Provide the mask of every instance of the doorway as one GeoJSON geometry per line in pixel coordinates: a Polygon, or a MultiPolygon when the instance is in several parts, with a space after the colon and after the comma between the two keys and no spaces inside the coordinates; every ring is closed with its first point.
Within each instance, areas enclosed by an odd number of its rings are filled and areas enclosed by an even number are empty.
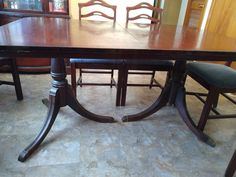
{"type": "Polygon", "coordinates": [[[189,0],[188,3],[187,9],[185,17],[184,24],[186,26],[197,28],[201,28],[203,21],[205,12],[207,5],[208,0],[189,0]]]}

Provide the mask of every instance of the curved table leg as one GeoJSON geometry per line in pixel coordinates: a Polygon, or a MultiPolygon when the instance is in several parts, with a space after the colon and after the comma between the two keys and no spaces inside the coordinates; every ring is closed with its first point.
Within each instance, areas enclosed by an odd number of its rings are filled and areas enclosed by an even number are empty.
{"type": "Polygon", "coordinates": [[[74,111],[83,116],[84,116],[84,117],[97,122],[105,123],[109,123],[116,122],[113,117],[107,116],[103,116],[95,114],[85,109],[78,101],[74,96],[73,94],[73,90],[72,90],[71,86],[68,85],[67,88],[67,102],[68,106],[70,106],[74,111]]]}
{"type": "Polygon", "coordinates": [[[172,77],[170,81],[168,81],[163,90],[161,94],[154,104],[145,110],[139,113],[132,115],[125,116],[121,119],[125,122],[132,121],[136,121],[144,118],[154,113],[160,109],[164,106],[169,102],[170,105],[174,104],[178,110],[181,116],[181,117],[188,127],[198,138],[200,140],[213,147],[216,145],[215,141],[203,132],[203,131],[199,130],[193,121],[187,110],[185,96],[184,82],[183,81],[185,70],[186,61],[176,61],[174,67],[172,77]]]}
{"type": "MultiPolygon", "coordinates": [[[[111,123],[116,122],[113,117],[107,116],[103,116],[95,114],[89,111],[82,106],[74,96],[73,88],[69,85],[68,84],[67,95],[67,102],[68,106],[70,106],[74,111],[83,116],[91,120],[102,123],[111,123]]],[[[49,107],[49,100],[45,98],[46,99],[42,99],[42,103],[47,107],[49,107]]]]}
{"type": "Polygon", "coordinates": [[[54,122],[59,111],[60,107],[57,103],[58,103],[58,100],[55,99],[57,99],[58,89],[51,89],[50,93],[49,102],[50,103],[49,106],[48,114],[47,114],[45,122],[43,126],[43,127],[40,132],[32,143],[21,152],[18,158],[19,161],[23,162],[37,149],[44,139],[50,130],[54,122]]]}
{"type": "Polygon", "coordinates": [[[175,105],[179,112],[181,116],[181,117],[191,131],[196,135],[198,139],[213,147],[215,147],[216,144],[214,140],[204,133],[203,131],[199,130],[193,121],[187,109],[185,95],[185,91],[184,87],[179,87],[177,91],[177,96],[175,101],[175,105]]]}
{"type": "Polygon", "coordinates": [[[38,135],[35,139],[28,147],[23,150],[19,156],[18,160],[22,162],[26,160],[39,146],[42,142],[50,130],[55,120],[60,108],[68,105],[75,111],[86,118],[99,122],[115,122],[115,121],[112,117],[106,116],[102,116],[94,114],[88,111],[83,107],[80,104],[73,93],[71,86],[67,83],[66,76],[65,63],[63,58],[52,58],[51,61],[51,75],[53,80],[52,81],[52,87],[50,91],[49,101],[46,99],[42,101],[46,100],[45,105],[48,105],[49,109],[47,117],[42,129],[38,135]]]}
{"type": "Polygon", "coordinates": [[[54,88],[58,88],[59,90],[59,95],[58,93],[59,99],[59,103],[60,107],[63,107],[68,105],[74,110],[78,113],[86,118],[99,122],[115,122],[115,121],[112,117],[106,116],[102,116],[95,114],[92,113],[87,110],[78,102],[74,93],[71,87],[68,83],[66,79],[66,71],[64,59],[60,58],[59,59],[55,58],[52,58],[51,61],[51,74],[53,79],[52,83],[52,87],[54,88]]]}
{"type": "Polygon", "coordinates": [[[137,121],[142,119],[154,113],[166,105],[168,101],[171,87],[171,83],[169,80],[168,82],[164,88],[163,89],[160,96],[158,98],[150,107],[143,111],[139,113],[131,115],[124,116],[122,119],[123,122],[137,121]]]}
{"type": "Polygon", "coordinates": [[[157,99],[150,107],[143,111],[139,113],[132,115],[128,115],[123,117],[122,120],[125,122],[133,121],[137,121],[142,119],[154,113],[163,107],[168,103],[172,105],[173,103],[174,102],[171,100],[175,100],[176,95],[176,91],[175,91],[178,87],[182,79],[185,68],[185,61],[176,61],[174,65],[174,67],[172,73],[168,72],[166,82],[161,94],[157,99]]]}

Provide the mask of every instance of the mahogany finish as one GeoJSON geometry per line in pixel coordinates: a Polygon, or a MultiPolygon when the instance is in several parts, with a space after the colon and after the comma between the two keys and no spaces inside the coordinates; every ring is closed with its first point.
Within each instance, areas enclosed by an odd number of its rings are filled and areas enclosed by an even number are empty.
{"type": "Polygon", "coordinates": [[[160,7],[155,7],[150,4],[145,2],[142,2],[136,5],[131,7],[127,7],[126,10],[127,10],[126,23],[128,23],[130,21],[142,19],[147,19],[147,20],[152,22],[153,23],[161,23],[163,9],[159,8],[160,7]],[[138,12],[136,11],[140,9],[147,9],[152,11],[154,13],[151,13],[155,15],[158,17],[154,17],[147,14],[141,13],[140,14],[131,16],[130,13],[131,15],[133,11],[138,12]]]}
{"type": "MultiPolygon", "coordinates": [[[[70,18],[69,13],[69,0],[65,0],[64,2],[65,8],[65,12],[59,11],[61,12],[54,12],[56,11],[51,12],[49,7],[52,2],[49,0],[37,1],[39,3],[42,5],[42,11],[38,10],[27,10],[22,9],[22,7],[18,5],[18,9],[6,8],[4,8],[4,0],[0,0],[0,25],[3,25],[17,20],[21,18],[28,17],[49,17],[66,18],[70,18]]],[[[19,73],[49,73],[50,71],[50,58],[39,59],[35,59],[32,61],[33,60],[27,58],[21,59],[16,58],[16,62],[19,73]]],[[[28,1],[28,6],[29,4],[33,2],[28,1]]],[[[32,3],[36,3],[37,2],[35,1],[32,3]]],[[[20,2],[19,0],[17,3],[20,2]]]]}
{"type": "Polygon", "coordinates": [[[78,3],[79,9],[79,20],[81,20],[83,18],[93,16],[101,16],[108,19],[116,21],[116,12],[117,6],[113,5],[111,5],[102,0],[91,0],[85,3],[78,3]],[[99,10],[100,11],[92,11],[88,13],[84,14],[83,12],[82,14],[82,8],[87,7],[96,6],[94,5],[99,5],[99,6],[108,8],[108,9],[112,10],[113,14],[114,15],[109,15],[99,10]]]}
{"type": "Polygon", "coordinates": [[[83,21],[83,25],[76,20],[63,19],[57,18],[30,17],[28,18],[24,18],[6,25],[0,27],[0,52],[1,56],[9,56],[28,57],[33,55],[40,58],[53,56],[58,57],[79,57],[94,58],[98,57],[105,58],[118,58],[141,59],[146,58],[151,59],[198,60],[210,60],[221,61],[230,58],[235,61],[235,55],[236,43],[234,39],[208,32],[202,32],[196,29],[169,25],[161,25],[160,29],[150,34],[145,40],[137,35],[130,34],[128,31],[118,24],[111,28],[109,22],[101,24],[97,22],[100,31],[97,35],[95,24],[88,21],[83,21]],[[105,29],[101,32],[101,28],[105,29]],[[107,29],[107,24],[110,27],[107,29]]]}
{"type": "Polygon", "coordinates": [[[68,105],[74,110],[83,116],[99,122],[114,122],[113,117],[101,116],[91,113],[81,106],[74,96],[71,87],[67,82],[66,77],[64,58],[78,57],[95,58],[107,58],[118,59],[122,58],[131,59],[147,59],[164,60],[169,59],[176,60],[171,80],[166,85],[157,101],[148,109],[138,114],[124,117],[124,121],[129,121],[129,117],[134,117],[136,120],[144,118],[166,105],[167,102],[174,103],[181,114],[184,121],[191,131],[201,140],[211,145],[215,144],[210,137],[198,130],[192,120],[184,116],[186,107],[184,100],[176,99],[176,95],[178,91],[184,88],[182,81],[185,70],[185,64],[187,60],[226,60],[229,58],[236,61],[236,40],[208,32],[202,32],[198,30],[184,27],[179,27],[167,25],[161,25],[159,29],[152,32],[145,38],[139,37],[118,24],[114,25],[113,28],[106,28],[106,23],[97,23],[97,27],[105,29],[102,32],[96,33],[97,28],[86,21],[81,26],[78,20],[73,20],[53,18],[25,18],[0,27],[0,56],[5,57],[51,57],[52,74],[52,87],[50,92],[49,109],[46,121],[41,131],[34,141],[20,154],[19,160],[24,161],[35,151],[46,136],[52,126],[60,107],[68,105]]]}
{"type": "Polygon", "coordinates": [[[16,16],[10,17],[7,15],[1,15],[0,13],[0,26],[11,22],[19,19],[19,17],[14,17],[16,16]]]}

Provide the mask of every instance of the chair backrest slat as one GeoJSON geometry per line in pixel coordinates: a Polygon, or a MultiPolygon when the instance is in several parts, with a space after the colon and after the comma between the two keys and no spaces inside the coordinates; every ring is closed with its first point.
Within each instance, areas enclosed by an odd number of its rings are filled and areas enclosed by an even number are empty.
{"type": "Polygon", "coordinates": [[[85,3],[78,3],[79,9],[79,20],[81,20],[81,18],[84,18],[92,16],[99,16],[109,19],[113,20],[115,23],[116,19],[116,12],[117,6],[113,5],[111,5],[102,0],[91,0],[85,3]],[[95,10],[85,14],[82,14],[82,8],[90,7],[92,6],[96,6],[94,5],[98,5],[104,7],[105,7],[112,10],[113,11],[113,15],[109,15],[104,12],[101,11],[103,10],[95,10]]]}
{"type": "Polygon", "coordinates": [[[126,23],[127,25],[129,21],[141,19],[146,19],[151,21],[151,23],[161,23],[161,21],[163,9],[159,8],[160,7],[155,7],[150,4],[145,2],[142,2],[136,5],[131,7],[127,7],[126,23]],[[153,17],[147,14],[142,13],[138,15],[131,17],[130,16],[130,12],[132,11],[136,11],[141,9],[147,9],[153,12],[151,13],[154,14],[155,12],[156,17],[153,17]]]}

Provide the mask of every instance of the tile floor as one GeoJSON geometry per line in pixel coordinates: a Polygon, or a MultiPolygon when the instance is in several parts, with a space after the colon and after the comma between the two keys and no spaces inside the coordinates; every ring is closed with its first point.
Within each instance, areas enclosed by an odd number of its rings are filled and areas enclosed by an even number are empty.
{"type": "MultiPolygon", "coordinates": [[[[33,140],[41,128],[47,109],[40,101],[48,95],[51,80],[49,75],[21,75],[21,79],[24,95],[24,100],[20,102],[16,101],[14,90],[11,86],[0,86],[0,177],[223,177],[226,166],[236,147],[236,119],[208,121],[205,131],[216,141],[217,145],[215,148],[210,147],[197,140],[197,139],[188,129],[181,119],[177,111],[174,107],[166,107],[144,120],[130,123],[115,123],[109,124],[97,123],[86,119],[75,113],[68,107],[62,108],[52,129],[36,153],[24,163],[17,161],[18,154],[33,140]]],[[[124,108],[115,106],[115,98],[116,88],[87,86],[78,89],[78,98],[82,104],[89,110],[99,114],[109,115],[113,116],[119,121],[123,115],[137,112],[144,109],[151,104],[159,93],[159,89],[155,88],[151,89],[145,88],[128,88],[127,104],[124,108]]],[[[192,97],[188,97],[189,109],[194,117],[198,118],[202,105],[199,101],[192,97]]],[[[233,111],[234,107],[225,100],[221,98],[221,111],[233,111]]],[[[131,82],[138,81],[148,82],[148,78],[141,76],[134,76],[130,78],[131,82]]],[[[188,80],[188,89],[200,89],[198,85],[192,81],[188,80]]],[[[10,75],[6,74],[1,74],[0,78],[11,79],[10,75]]],[[[163,81],[164,74],[161,74],[156,77],[163,81]]],[[[95,79],[110,79],[103,75],[95,79]]],[[[89,79],[94,79],[94,77],[86,77],[89,79]]]]}

